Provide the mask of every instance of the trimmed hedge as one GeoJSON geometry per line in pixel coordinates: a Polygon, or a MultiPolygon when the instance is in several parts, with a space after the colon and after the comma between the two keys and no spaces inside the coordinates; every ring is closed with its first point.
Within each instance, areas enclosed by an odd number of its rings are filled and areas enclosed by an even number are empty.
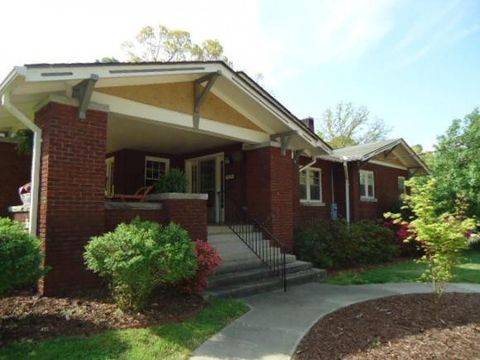
{"type": "Polygon", "coordinates": [[[394,232],[387,228],[372,222],[364,221],[353,223],[349,225],[343,221],[319,221],[304,228],[297,231],[295,238],[296,254],[302,260],[311,262],[317,267],[329,269],[335,269],[380,263],[389,261],[395,258],[400,253],[398,247],[395,243],[395,239],[394,232]]]}

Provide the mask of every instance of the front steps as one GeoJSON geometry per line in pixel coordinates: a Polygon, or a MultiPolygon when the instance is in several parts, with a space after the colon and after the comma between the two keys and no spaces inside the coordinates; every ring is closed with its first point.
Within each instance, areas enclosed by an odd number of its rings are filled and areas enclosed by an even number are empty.
{"type": "MultiPolygon", "coordinates": [[[[214,275],[209,279],[208,294],[221,297],[242,297],[276,289],[281,289],[283,285],[282,281],[278,275],[272,273],[270,269],[226,226],[210,226],[208,230],[208,242],[218,250],[223,260],[223,263],[214,275]]],[[[295,256],[290,254],[286,256],[287,290],[290,286],[318,280],[326,276],[326,271],[313,268],[311,263],[297,260],[295,256]]],[[[263,246],[270,246],[269,241],[264,241],[263,246]]]]}

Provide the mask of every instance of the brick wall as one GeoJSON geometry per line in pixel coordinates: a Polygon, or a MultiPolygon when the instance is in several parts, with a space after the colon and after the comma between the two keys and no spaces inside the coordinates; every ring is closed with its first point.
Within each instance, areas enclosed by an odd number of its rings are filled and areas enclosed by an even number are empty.
{"type": "Polygon", "coordinates": [[[140,219],[146,221],[158,222],[163,224],[167,222],[166,215],[164,211],[159,209],[159,210],[117,209],[105,209],[105,232],[113,231],[119,224],[124,223],[128,223],[138,217],[140,219]]]}
{"type": "Polygon", "coordinates": [[[103,233],[105,226],[105,218],[104,197],[107,114],[99,111],[88,111],[85,120],[78,120],[78,108],[51,102],[36,114],[36,122],[43,132],[41,169],[39,224],[39,234],[43,242],[43,250],[45,254],[45,265],[51,268],[40,284],[40,292],[46,295],[56,295],[80,289],[84,290],[99,285],[99,279],[85,268],[83,258],[84,247],[91,236],[103,233]]]}
{"type": "Polygon", "coordinates": [[[25,212],[18,212],[10,213],[9,216],[11,219],[24,224],[25,224],[26,227],[29,221],[29,212],[27,211],[25,212]]]}
{"type": "Polygon", "coordinates": [[[289,151],[286,155],[282,155],[280,149],[275,147],[266,147],[246,152],[246,202],[248,210],[254,217],[265,224],[271,233],[281,241],[292,251],[293,249],[293,236],[295,203],[298,198],[298,194],[295,177],[295,173],[296,165],[293,160],[289,151]]]}
{"type": "MultiPolygon", "coordinates": [[[[400,169],[388,167],[376,164],[367,163],[359,167],[357,163],[349,163],[350,190],[350,197],[351,217],[352,221],[367,219],[374,220],[383,218],[384,213],[390,211],[399,199],[398,179],[399,175],[408,178],[408,171],[400,169]],[[360,201],[359,169],[370,170],[374,172],[375,182],[375,195],[377,202],[360,201]]],[[[343,168],[341,164],[334,164],[334,171],[335,197],[338,203],[339,213],[341,217],[345,217],[345,180],[343,174],[343,168]]]]}
{"type": "Polygon", "coordinates": [[[163,209],[165,212],[166,220],[169,222],[173,222],[182,226],[188,231],[192,240],[207,240],[207,200],[198,200],[182,199],[180,200],[170,199],[168,200],[163,200],[163,209]]]}
{"type": "MultiPolygon", "coordinates": [[[[328,220],[331,218],[332,188],[332,170],[334,163],[323,160],[318,160],[310,167],[314,168],[321,169],[322,179],[321,177],[322,189],[322,199],[323,204],[322,206],[302,204],[299,198],[299,176],[297,171],[295,182],[298,201],[296,201],[295,222],[296,227],[301,227],[308,224],[313,223],[318,220],[328,220]]],[[[312,161],[310,158],[302,157],[299,160],[299,166],[303,166],[308,164],[312,161]]]]}
{"type": "Polygon", "coordinates": [[[0,217],[4,217],[8,216],[8,207],[21,204],[21,201],[18,194],[18,188],[26,183],[30,182],[31,162],[31,157],[26,155],[19,155],[16,149],[16,144],[0,141],[0,162],[1,166],[0,177],[0,217]]]}

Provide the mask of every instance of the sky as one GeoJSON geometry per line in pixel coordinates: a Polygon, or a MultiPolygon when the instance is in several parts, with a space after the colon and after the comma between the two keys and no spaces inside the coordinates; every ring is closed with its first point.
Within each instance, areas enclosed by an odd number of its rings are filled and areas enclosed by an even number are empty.
{"type": "Polygon", "coordinates": [[[389,138],[402,137],[412,145],[421,143],[427,150],[432,148],[438,135],[444,133],[453,119],[462,117],[480,105],[480,0],[294,0],[219,0],[185,1],[143,0],[129,1],[55,0],[33,1],[19,0],[2,3],[0,8],[3,15],[1,23],[0,77],[4,78],[15,65],[44,62],[89,62],[105,56],[113,56],[123,61],[128,59],[121,47],[122,42],[133,39],[142,26],[162,24],[168,27],[190,31],[194,41],[200,42],[207,38],[219,39],[235,68],[253,75],[259,73],[263,75],[262,85],[298,117],[314,116],[317,128],[325,110],[341,102],[351,102],[357,106],[366,106],[374,118],[382,118],[392,129],[389,138]]]}

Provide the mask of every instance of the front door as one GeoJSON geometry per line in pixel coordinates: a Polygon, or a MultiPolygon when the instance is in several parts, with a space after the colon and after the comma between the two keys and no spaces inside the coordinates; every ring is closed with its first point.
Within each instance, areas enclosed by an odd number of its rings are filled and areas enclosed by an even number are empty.
{"type": "Polygon", "coordinates": [[[189,182],[189,191],[193,193],[203,193],[208,194],[207,207],[208,223],[222,223],[224,218],[223,200],[224,196],[223,191],[223,154],[217,154],[198,158],[186,160],[186,171],[189,182]]]}

